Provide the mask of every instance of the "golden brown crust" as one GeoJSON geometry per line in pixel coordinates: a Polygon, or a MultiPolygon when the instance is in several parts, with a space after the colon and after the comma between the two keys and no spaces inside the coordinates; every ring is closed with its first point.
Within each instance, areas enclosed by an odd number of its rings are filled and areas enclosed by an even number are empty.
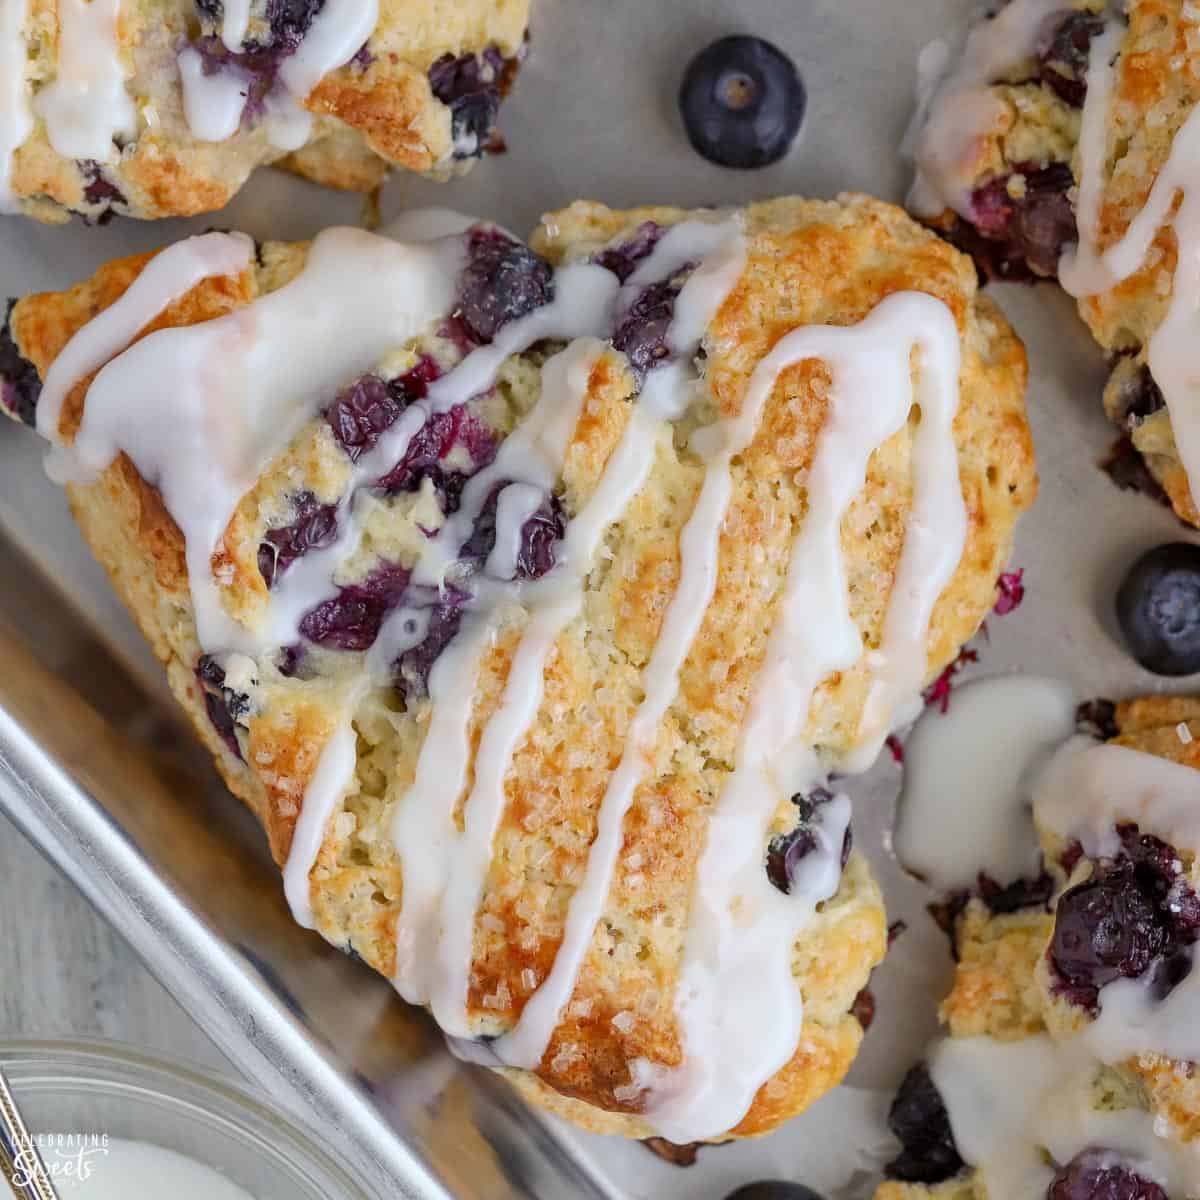
{"type": "MultiPolygon", "coordinates": [[[[710,809],[722,786],[779,599],[792,539],[804,512],[803,476],[825,415],[826,370],[810,361],[781,374],[758,435],[734,468],[734,495],[721,539],[716,590],[627,817],[619,869],[568,1006],[536,1074],[521,1077],[521,1089],[587,1126],[641,1137],[649,1128],[629,1087],[631,1059],[642,1057],[667,1068],[680,1060],[673,996],[692,884],[710,809]]],[[[561,634],[547,662],[541,710],[505,777],[506,801],[476,927],[469,1010],[474,1029],[494,1035],[511,1027],[555,960],[568,904],[595,835],[597,813],[641,693],[641,676],[679,576],[679,535],[695,504],[705,469],[690,451],[663,435],[652,474],[607,538],[606,554],[589,576],[583,611],[561,634]]],[[[745,273],[707,333],[705,363],[713,413],[737,413],[752,369],[780,337],[801,324],[857,322],[890,293],[915,288],[945,300],[963,332],[962,406],[954,427],[970,530],[963,561],[936,608],[928,645],[928,673],[940,672],[990,608],[1018,513],[1031,502],[1037,485],[1022,400],[1026,369],[1021,346],[993,304],[977,296],[970,263],[889,205],[855,195],[836,202],[778,200],[746,210],[749,257],[745,273]]],[[[234,754],[207,722],[179,533],[128,463],[120,460],[97,484],[71,493],[84,530],[166,667],[175,690],[230,782],[265,824],[282,862],[318,751],[347,709],[345,656],[318,657],[315,677],[283,679],[270,663],[259,662],[259,698],[234,754]]],[[[404,887],[389,821],[409,785],[430,709],[426,700],[400,708],[385,688],[353,709],[359,759],[356,786],[331,821],[311,877],[311,900],[320,931],[390,976],[395,972],[395,925],[404,887]]],[[[735,1136],[764,1134],[841,1080],[862,1036],[849,1007],[886,946],[879,892],[861,858],[852,855],[837,895],[824,904],[793,949],[793,974],[804,999],[805,1025],[796,1055],[760,1092],[735,1136]]],[[[321,420],[304,430],[240,504],[220,549],[222,599],[230,613],[249,621],[267,600],[256,551],[284,493],[302,484],[323,501],[340,495],[347,462],[321,420]]],[[[911,429],[900,430],[873,458],[865,487],[842,526],[853,613],[868,645],[878,641],[911,500],[911,429]]],[[[570,514],[592,494],[631,414],[637,387],[622,355],[610,349],[597,360],[562,474],[561,497],[570,514]]],[[[114,264],[71,292],[22,300],[13,315],[16,344],[44,372],[71,333],[130,284],[146,258],[114,264]]],[[[247,278],[208,282],[172,307],[160,323],[189,324],[281,285],[301,268],[306,248],[267,244],[247,278]]],[[[583,203],[546,219],[532,241],[554,259],[582,257],[643,220],[678,221],[682,210],[618,212],[583,203]]],[[[859,666],[824,684],[814,702],[808,736],[833,758],[857,745],[868,677],[859,666]]],[[[473,748],[501,695],[526,615],[505,618],[481,667],[470,733],[473,748]]],[[[533,361],[507,363],[496,401],[518,415],[532,405],[540,377],[533,361]]],[[[379,534],[402,543],[399,508],[379,534]]]]}
{"type": "MultiPolygon", "coordinates": [[[[24,213],[42,221],[62,221],[72,212],[97,220],[110,211],[142,218],[194,215],[222,208],[256,167],[279,161],[288,169],[331,187],[373,191],[391,165],[443,175],[467,164],[477,148],[453,146],[451,106],[434,96],[428,77],[430,66],[442,56],[497,54],[512,65],[523,52],[530,0],[383,0],[375,29],[353,62],[326,75],[303,104],[316,117],[305,146],[291,154],[273,144],[260,114],[261,101],[249,106],[239,131],[222,143],[194,138],[185,117],[178,55],[181,44],[197,44],[217,72],[229,69],[217,26],[201,17],[190,0],[122,4],[118,28],[119,55],[127,74],[126,90],[136,110],[136,131],[100,165],[58,154],[36,109],[36,96],[56,77],[60,34],[58,0],[35,0],[24,28],[28,45],[27,94],[35,119],[33,130],[14,155],[11,185],[24,213]]],[[[276,65],[268,54],[241,56],[237,68],[264,91],[271,86],[276,65]]],[[[273,35],[263,3],[252,3],[248,42],[270,47],[273,35]]],[[[507,69],[500,83],[503,92],[515,71],[507,69]]]]}

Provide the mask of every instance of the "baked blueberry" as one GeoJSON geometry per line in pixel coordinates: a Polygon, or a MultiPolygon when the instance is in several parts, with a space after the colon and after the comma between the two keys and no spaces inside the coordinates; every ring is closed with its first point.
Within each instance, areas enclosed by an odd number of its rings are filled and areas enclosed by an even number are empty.
{"type": "Polygon", "coordinates": [[[260,572],[268,587],[272,587],[294,561],[311,550],[326,547],[334,541],[337,531],[337,504],[321,504],[313,493],[306,490],[291,497],[296,518],[288,525],[267,530],[258,552],[258,564],[260,572]]]}
{"type": "Polygon", "coordinates": [[[675,303],[681,290],[683,271],[674,277],[648,286],[638,295],[614,332],[612,342],[615,348],[625,353],[635,374],[641,379],[650,370],[668,360],[672,354],[666,340],[674,317],[675,303]]]}
{"type": "Polygon", "coordinates": [[[654,221],[645,221],[638,228],[633,237],[624,243],[599,252],[594,260],[597,264],[612,272],[623,283],[634,273],[639,263],[649,255],[666,230],[654,221]]]}
{"type": "Polygon", "coordinates": [[[19,352],[12,334],[10,322],[15,300],[10,300],[7,305],[6,318],[0,330],[0,410],[7,412],[26,425],[34,425],[36,405],[41,392],[41,381],[35,366],[19,352]]]}
{"type": "Polygon", "coordinates": [[[1057,1173],[1046,1192],[1046,1200],[1168,1200],[1168,1195],[1160,1186],[1142,1177],[1110,1151],[1089,1148],[1078,1155],[1057,1173]]]}
{"type": "Polygon", "coordinates": [[[300,631],[307,640],[329,648],[352,651],[366,651],[373,645],[386,615],[402,600],[409,581],[410,571],[396,564],[384,564],[359,583],[340,588],[337,595],[310,610],[301,621],[300,631]]]}
{"type": "Polygon", "coordinates": [[[489,343],[503,326],[552,301],[554,297],[554,274],[552,266],[522,243],[493,227],[473,228],[468,239],[468,263],[462,275],[458,313],[477,342],[489,343]]]}
{"type": "Polygon", "coordinates": [[[949,1179],[960,1171],[964,1164],[957,1150],[945,1105],[926,1067],[920,1063],[907,1073],[889,1110],[888,1125],[904,1149],[885,1169],[886,1177],[906,1182],[933,1184],[949,1179]]]}
{"type": "MultiPolygon", "coordinates": [[[[798,810],[798,822],[796,827],[787,833],[774,837],[768,845],[766,867],[769,880],[781,892],[789,894],[797,870],[803,859],[817,847],[817,839],[811,825],[818,808],[834,798],[825,788],[818,788],[807,794],[797,794],[791,798],[798,810]]],[[[841,864],[845,868],[852,846],[852,834],[849,826],[842,841],[841,864]]]]}
{"type": "Polygon", "coordinates": [[[729,36],[712,43],[692,60],[685,72],[679,94],[679,106],[688,138],[698,154],[719,165],[738,168],[756,168],[776,162],[787,152],[800,127],[806,107],[806,91],[792,60],[775,46],[757,37],[729,36]]]}
{"type": "Polygon", "coordinates": [[[1049,87],[1063,100],[1074,107],[1082,107],[1086,94],[1086,77],[1092,40],[1104,32],[1105,18],[1099,14],[1078,10],[1065,15],[1057,14],[1053,16],[1039,46],[1038,59],[1038,78],[1049,87]]]}
{"type": "Polygon", "coordinates": [[[1129,651],[1142,666],[1156,674],[1167,676],[1183,676],[1200,671],[1200,546],[1187,543],[1170,543],[1155,548],[1138,559],[1130,569],[1118,590],[1116,604],[1118,621],[1129,651]]]}
{"type": "Polygon", "coordinates": [[[825,1200],[822,1196],[812,1189],[802,1184],[780,1181],[759,1181],[742,1186],[727,1196],[725,1200],[825,1200]]]}

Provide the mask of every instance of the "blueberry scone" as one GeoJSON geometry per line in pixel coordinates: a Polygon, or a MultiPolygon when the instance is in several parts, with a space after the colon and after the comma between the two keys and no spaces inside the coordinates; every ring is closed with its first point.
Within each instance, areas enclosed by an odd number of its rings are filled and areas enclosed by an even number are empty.
{"type": "Polygon", "coordinates": [[[388,237],[335,228],[300,246],[214,233],[107,266],[77,288],[16,302],[0,346],[4,406],[40,430],[85,534],[139,623],[230,786],[263,820],[297,917],[386,974],[406,999],[429,1007],[459,1052],[507,1072],[525,1094],[593,1130],[687,1141],[766,1133],[842,1079],[863,1034],[850,1006],[886,946],[879,892],[850,838],[848,801],[828,776],[863,767],[991,608],[1018,516],[1036,492],[1021,343],[977,286],[971,262],[890,205],[853,195],[832,203],[786,198],[734,211],[613,210],[585,202],[546,217],[527,246],[497,226],[440,212],[409,215],[388,237]]]}
{"type": "Polygon", "coordinates": [[[1065,745],[1038,777],[1034,805],[1046,864],[1056,882],[1054,902],[999,915],[971,900],[954,929],[958,961],[954,986],[940,1011],[949,1033],[906,1078],[892,1109],[892,1125],[904,1146],[876,1200],[1004,1197],[1009,1200],[1186,1200],[1200,1196],[1200,1092],[1194,1079],[1200,1011],[1193,957],[1200,930],[1200,874],[1195,859],[1200,837],[1200,698],[1154,696],[1110,708],[1107,743],[1081,736],[1065,745]]]}
{"type": "Polygon", "coordinates": [[[1115,365],[1103,402],[1182,519],[1200,525],[1200,404],[1192,323],[1200,298],[1200,278],[1193,267],[1200,250],[1200,199],[1192,181],[1200,135],[1200,10],[1188,0],[1129,0],[1124,6],[1092,0],[1013,0],[971,34],[966,55],[932,100],[917,143],[918,176],[911,207],[973,253],[987,273],[997,277],[1054,276],[1078,301],[1081,315],[1115,365]]]}
{"type": "Polygon", "coordinates": [[[97,221],[114,213],[143,218],[193,215],[222,208],[257,166],[275,162],[323,184],[353,190],[372,191],[392,166],[444,175],[495,145],[497,106],[516,72],[525,44],[529,0],[174,0],[153,4],[136,0],[11,0],[0,13],[0,212],[21,212],[44,221],[65,221],[72,212],[97,221]]]}

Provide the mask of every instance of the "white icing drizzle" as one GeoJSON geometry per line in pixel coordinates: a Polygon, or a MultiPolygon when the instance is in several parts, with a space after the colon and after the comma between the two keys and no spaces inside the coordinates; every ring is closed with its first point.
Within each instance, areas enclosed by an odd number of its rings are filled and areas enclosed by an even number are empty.
{"type": "Polygon", "coordinates": [[[961,55],[928,104],[926,118],[916,137],[916,173],[907,206],[921,216],[934,217],[948,207],[969,219],[971,215],[970,199],[974,170],[972,164],[974,146],[1003,120],[1007,106],[988,86],[1002,80],[1033,58],[1047,18],[1064,12],[1064,0],[1012,0],[993,17],[976,25],[969,33],[961,55]]]}
{"type": "MultiPolygon", "coordinates": [[[[1120,848],[1116,824],[1131,822],[1179,850],[1200,855],[1200,771],[1123,746],[1097,744],[1080,737],[1067,743],[1038,778],[1035,794],[1035,814],[1039,825],[1066,840],[1078,839],[1089,858],[1115,857],[1120,848]]],[[[1140,1053],[1155,1053],[1186,1062],[1200,1060],[1200,973],[1195,966],[1162,1000],[1155,997],[1150,977],[1114,980],[1100,990],[1100,1014],[1080,1033],[1080,1041],[1102,1062],[1116,1063],[1140,1053]]]]}
{"type": "MultiPolygon", "coordinates": [[[[313,118],[302,104],[325,75],[349,62],[370,37],[379,19],[379,0],[326,0],[295,51],[284,60],[278,72],[278,83],[264,100],[264,123],[270,140],[280,150],[291,151],[301,148],[311,135],[313,118]]],[[[226,66],[205,77],[198,52],[188,47],[179,56],[186,119],[193,136],[204,141],[222,141],[234,134],[240,125],[247,85],[241,73],[226,66]]],[[[236,53],[241,47],[249,24],[249,0],[236,0],[226,5],[221,36],[225,45],[236,53]]]]}
{"type": "Polygon", "coordinates": [[[59,37],[55,78],[37,94],[33,108],[46,124],[47,135],[55,151],[62,157],[110,162],[116,159],[115,138],[132,138],[137,132],[137,113],[125,86],[126,76],[118,33],[120,0],[58,0],[59,37]]]}
{"type": "Polygon", "coordinates": [[[1069,293],[1079,298],[1108,291],[1142,268],[1160,228],[1169,223],[1175,232],[1178,253],[1168,309],[1146,347],[1149,369],[1163,395],[1170,418],[1176,448],[1194,496],[1200,495],[1200,380],[1196,372],[1195,325],[1200,306],[1200,188],[1195,185],[1200,166],[1200,107],[1195,107],[1175,135],[1168,158],[1157,175],[1146,202],[1119,240],[1099,253],[1097,237],[1107,155],[1107,128],[1115,77],[1114,55],[1124,31],[1120,25],[1107,31],[1092,47],[1080,142],[1079,247],[1064,254],[1059,269],[1060,282],[1069,293]]]}
{"type": "Polygon", "coordinates": [[[240,72],[231,68],[205,73],[203,56],[195,48],[188,46],[178,56],[185,118],[192,135],[200,141],[221,142],[232,136],[239,129],[249,90],[249,80],[240,72]]]}
{"type": "Polygon", "coordinates": [[[0,213],[13,213],[19,211],[18,202],[12,191],[11,180],[14,154],[34,130],[26,92],[27,49],[24,28],[28,15],[28,0],[4,0],[0,5],[0,213]]]}
{"type": "Polygon", "coordinates": [[[222,0],[223,19],[221,37],[227,49],[235,53],[240,52],[248,29],[250,14],[250,0],[222,0]]]}
{"type": "Polygon", "coordinates": [[[353,782],[357,764],[357,737],[352,721],[353,713],[361,694],[357,691],[348,704],[342,721],[330,736],[322,750],[315,769],[306,786],[300,812],[295,826],[291,848],[283,873],[285,894],[295,921],[306,929],[316,929],[310,894],[310,875],[319,854],[330,818],[341,803],[353,782]]]}
{"type": "MultiPolygon", "coordinates": [[[[407,247],[357,230],[334,227],[315,238],[302,272],[287,285],[228,315],[196,325],[157,330],[104,365],[90,387],[74,453],[85,468],[99,472],[124,450],[147,481],[158,486],[166,507],[184,534],[199,641],[207,649],[238,649],[250,654],[281,643],[274,603],[266,630],[249,630],[225,614],[210,560],[237,506],[264,468],[345,381],[370,368],[395,346],[415,336],[451,307],[463,249],[459,241],[407,247]]],[[[132,298],[137,286],[80,333],[79,361],[92,362],[100,347],[112,353],[120,348],[104,338],[108,329],[142,328],[148,297],[132,298]]],[[[163,266],[167,284],[150,291],[150,299],[179,294],[193,260],[163,266]]],[[[70,365],[63,372],[63,390],[79,377],[70,365]]],[[[64,353],[73,361],[74,338],[64,353]]]]}
{"type": "Polygon", "coordinates": [[[1033,777],[1049,756],[1074,732],[1076,704],[1072,687],[1055,679],[1013,674],[977,680],[955,689],[948,711],[929,707],[904,742],[904,785],[892,844],[900,862],[939,892],[974,887],[981,872],[1002,885],[1037,871],[1039,852],[1031,811],[1033,777]]]}
{"type": "MultiPolygon", "coordinates": [[[[966,528],[952,425],[957,408],[960,349],[957,327],[946,305],[922,293],[900,293],[887,298],[857,327],[802,327],[783,338],[754,371],[739,415],[718,433],[726,463],[750,443],[779,372],[804,358],[822,358],[832,374],[828,413],[808,475],[808,512],[792,550],[785,590],[740,738],[735,766],[712,813],[696,878],[675,1006],[685,1055],[683,1066],[653,1087],[644,1107],[648,1118],[663,1135],[675,1141],[703,1140],[734,1128],[749,1108],[757,1091],[793,1055],[800,1036],[803,1004],[791,973],[792,947],[814,911],[839,885],[843,797],[823,808],[829,830],[821,853],[810,854],[790,896],[775,890],[762,867],[768,830],[782,802],[818,783],[824,773],[815,753],[803,740],[812,694],[832,671],[850,669],[863,654],[862,638],[850,615],[840,540],[841,518],[863,485],[871,453],[906,424],[915,403],[922,415],[914,441],[913,521],[926,527],[921,537],[907,537],[889,607],[882,661],[898,664],[885,696],[919,690],[927,666],[924,645],[930,607],[961,558],[966,528]],[[890,635],[917,629],[921,653],[903,654],[890,635]],[[926,486],[921,477],[950,477],[954,489],[926,486]],[[909,359],[914,346],[920,351],[917,387],[913,385],[909,359]],[[940,512],[927,503],[932,494],[949,498],[940,512]],[[901,589],[900,580],[922,580],[915,592],[901,589]]],[[[708,555],[717,554],[719,526],[712,530],[708,555]]],[[[869,734],[881,742],[887,726],[869,734]]]]}
{"type": "Polygon", "coordinates": [[[1137,1108],[1107,1110],[1093,1106],[1092,1086],[1097,1064],[1077,1043],[1056,1043],[1044,1034],[1020,1040],[1000,1041],[985,1037],[947,1039],[937,1044],[927,1059],[931,1077],[945,1103],[956,1145],[963,1159],[981,1173],[987,1195],[1012,1200],[1043,1200],[1056,1172],[1045,1156],[1061,1167],[1085,1150],[1102,1149],[1118,1156],[1142,1177],[1158,1184],[1172,1197],[1194,1196],[1200,1186],[1200,1151],[1184,1148],[1156,1135],[1152,1115],[1137,1108]]]}

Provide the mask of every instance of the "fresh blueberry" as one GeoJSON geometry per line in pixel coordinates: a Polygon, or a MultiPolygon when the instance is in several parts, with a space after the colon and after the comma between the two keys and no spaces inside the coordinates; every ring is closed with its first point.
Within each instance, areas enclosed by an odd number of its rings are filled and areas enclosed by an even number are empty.
{"type": "Polygon", "coordinates": [[[884,1168],[887,1178],[913,1183],[936,1184],[959,1173],[964,1164],[957,1150],[944,1102],[925,1066],[919,1063],[906,1074],[889,1111],[888,1126],[903,1146],[901,1154],[884,1168]]]}
{"type": "Polygon", "coordinates": [[[679,105],[688,139],[699,154],[718,165],[737,168],[757,168],[776,162],[787,152],[800,127],[806,107],[805,89],[792,61],[775,46],[757,37],[729,36],[712,43],[692,60],[685,72],[679,94],[679,105]]]}
{"type": "Polygon", "coordinates": [[[468,234],[468,261],[461,280],[458,313],[477,343],[489,343],[503,326],[552,301],[554,297],[554,274],[552,266],[522,243],[493,227],[477,227],[468,234]]]}
{"type": "Polygon", "coordinates": [[[1188,543],[1169,543],[1153,549],[1137,560],[1127,573],[1117,593],[1116,606],[1118,622],[1128,648],[1135,659],[1149,671],[1162,676],[1181,676],[1200,672],[1200,546],[1188,543]]]}
{"type": "Polygon", "coordinates": [[[300,624],[300,632],[310,641],[328,648],[352,651],[366,651],[373,645],[386,615],[403,600],[411,572],[399,565],[385,564],[359,583],[341,588],[336,596],[320,604],[305,615],[300,624]]]}
{"type": "Polygon", "coordinates": [[[825,1200],[822,1196],[812,1189],[801,1184],[781,1181],[759,1181],[742,1186],[727,1196],[725,1200],[825,1200]]]}
{"type": "Polygon", "coordinates": [[[8,301],[4,324],[0,329],[0,409],[24,424],[32,426],[35,422],[35,412],[42,385],[36,367],[19,352],[12,334],[11,318],[16,299],[8,301]]]}
{"type": "Polygon", "coordinates": [[[599,252],[594,259],[596,263],[613,273],[623,283],[633,274],[639,263],[649,255],[666,230],[654,221],[646,221],[639,226],[633,237],[626,242],[599,252]]]}
{"type": "Polygon", "coordinates": [[[258,564],[260,572],[268,587],[272,587],[294,561],[308,552],[330,545],[337,534],[337,504],[320,504],[313,492],[303,491],[291,498],[296,517],[289,525],[268,530],[258,550],[258,564]]]}
{"type": "Polygon", "coordinates": [[[1074,107],[1082,107],[1086,94],[1086,77],[1092,40],[1104,32],[1105,20],[1102,15],[1085,11],[1075,10],[1066,15],[1056,14],[1051,17],[1038,47],[1038,78],[1049,87],[1065,102],[1074,107]]]}
{"type": "Polygon", "coordinates": [[[1076,221],[1069,194],[1075,183],[1070,167],[1063,162],[1043,166],[1033,163],[1018,163],[1009,174],[992,179],[971,193],[971,223],[959,222],[946,236],[969,255],[986,278],[1013,281],[1028,281],[1055,275],[1064,247],[1077,240],[1076,221]],[[1021,176],[1021,187],[1010,191],[1010,179],[1021,176]]]}
{"type": "Polygon", "coordinates": [[[1168,1195],[1160,1186],[1139,1175],[1113,1152],[1092,1148],[1082,1152],[1056,1174],[1046,1193],[1046,1200],[1168,1200],[1168,1195]]]}

